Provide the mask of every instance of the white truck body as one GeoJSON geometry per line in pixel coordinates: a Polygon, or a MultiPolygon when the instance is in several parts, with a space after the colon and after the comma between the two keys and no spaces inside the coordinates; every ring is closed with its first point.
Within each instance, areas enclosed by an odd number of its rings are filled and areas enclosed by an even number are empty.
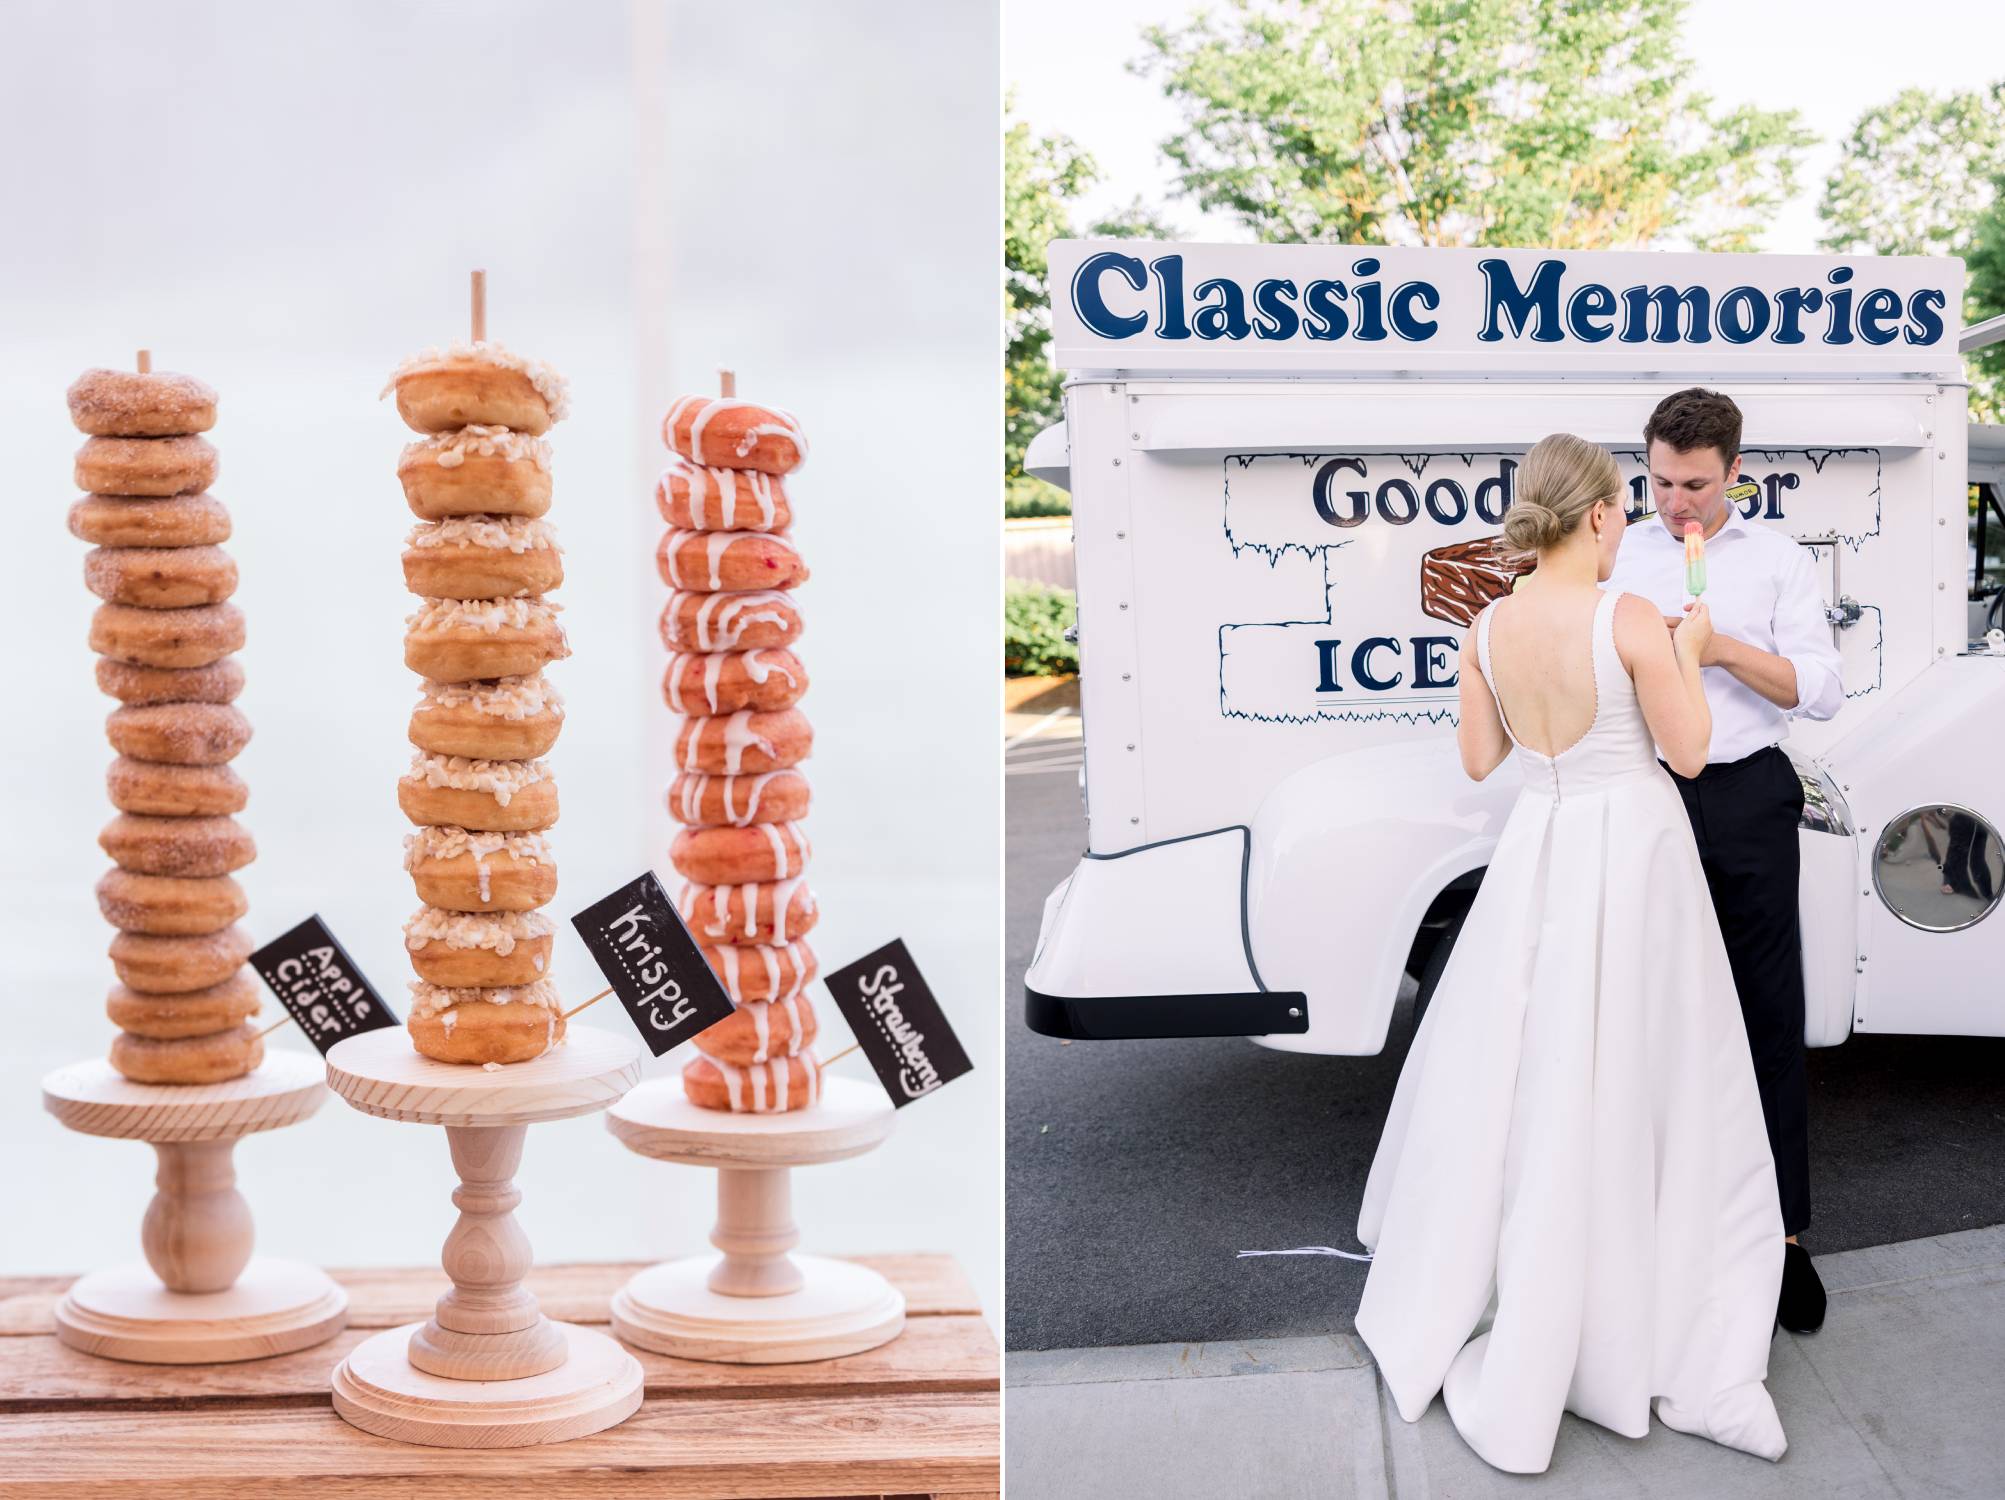
{"type": "Polygon", "coordinates": [[[1744,475],[1763,486],[1742,512],[1811,548],[1833,609],[1847,701],[1831,722],[1791,721],[1785,744],[1807,786],[1801,897],[1810,1044],[1835,1044],[1854,1030],[2005,1035],[2005,856],[1997,839],[2005,802],[1992,748],[2005,736],[2005,655],[1969,638],[1966,417],[1958,341],[1963,269],[1957,260],[1191,245],[1107,241],[1052,246],[1055,354],[1068,373],[1065,422],[1033,445],[1030,468],[1073,492],[1089,842],[1085,859],[1049,899],[1025,990],[1033,1027],[1072,1036],[1245,1034],[1287,1050],[1358,1054],[1382,1048],[1401,983],[1452,937],[1521,783],[1513,763],[1472,784],[1456,756],[1457,662],[1468,620],[1496,585],[1461,545],[1497,535],[1518,460],[1545,433],[1567,430],[1609,446],[1632,483],[1631,521],[1650,520],[1640,431],[1662,396],[1695,383],[1727,392],[1745,412],[1744,475]],[[1951,892],[1941,869],[1946,840],[1979,888],[1951,892]]]}

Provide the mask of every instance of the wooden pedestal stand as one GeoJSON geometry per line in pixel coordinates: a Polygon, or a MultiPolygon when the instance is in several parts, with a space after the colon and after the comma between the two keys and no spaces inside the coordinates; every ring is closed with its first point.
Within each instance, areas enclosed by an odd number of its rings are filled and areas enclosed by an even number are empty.
{"type": "Polygon", "coordinates": [[[436,1062],[416,1053],[402,1028],[385,1028],[341,1041],[327,1055],[328,1084],[354,1108],[383,1118],[444,1125],[460,1185],[452,1196],[461,1213],[442,1250],[442,1264],[454,1286],[438,1300],[431,1320],[385,1331],[355,1347],[331,1376],[336,1413],[363,1430],[410,1443],[459,1448],[501,1448],[558,1442],[615,1426],[639,1409],[643,1371],[633,1356],[603,1334],[547,1319],[521,1281],[533,1263],[528,1238],[512,1215],[521,1197],[513,1182],[528,1124],[590,1113],[618,1100],[640,1077],[635,1044],[602,1031],[572,1027],[565,1043],[542,1058],[497,1069],[436,1062]]]}
{"type": "Polygon", "coordinates": [[[45,1108],[70,1129],[96,1136],[147,1141],[158,1154],[157,1190],[140,1231],[146,1262],[87,1274],[73,1285],[54,1312],[61,1342],[90,1354],[147,1363],[192,1364],[252,1359],[304,1349],[334,1336],[346,1323],[347,1296],[322,1270],[294,1261],[252,1258],[253,1228],[249,1205],[235,1187],[232,1146],[243,1135],[290,1125],[312,1114],[326,1097],[322,1064],[300,1053],[272,1052],[253,1073],[219,1084],[168,1086],[132,1083],[99,1059],[53,1071],[42,1083],[45,1108]]]}
{"type": "Polygon", "coordinates": [[[635,1346],[679,1357],[735,1363],[779,1363],[828,1359],[872,1349],[895,1338],[904,1327],[905,1299],[882,1275],[852,1262],[788,1254],[799,1238],[790,1210],[790,1169],[857,1156],[881,1143],[891,1131],[895,1111],[875,1085],[824,1075],[820,1100],[811,1109],[779,1114],[728,1113],[700,1108],[686,1100],[679,1077],[650,1081],[608,1111],[608,1128],[631,1150],[654,1159],[718,1168],[718,1217],[710,1238],[721,1254],[658,1264],[635,1275],[613,1298],[610,1315],[617,1335],[635,1346]]]}

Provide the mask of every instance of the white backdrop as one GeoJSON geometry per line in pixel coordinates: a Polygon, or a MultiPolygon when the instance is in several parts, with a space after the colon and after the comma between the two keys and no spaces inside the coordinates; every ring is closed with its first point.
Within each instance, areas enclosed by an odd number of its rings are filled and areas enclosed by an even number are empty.
{"type": "MultiPolygon", "coordinates": [[[[816,948],[828,969],[903,935],[946,1007],[978,1071],[907,1111],[892,1142],[869,1158],[796,1174],[796,1214],[817,1250],[952,1250],[969,1269],[991,1317],[999,1304],[999,708],[995,686],[998,153],[994,7],[908,0],[746,7],[493,4],[272,7],[244,4],[17,6],[0,59],[0,121],[19,144],[0,167],[10,223],[0,295],[0,387],[10,451],[10,569],[17,622],[5,762],[11,830],[0,893],[9,1046],[0,1051],[0,1147],[11,1166],[0,1272],[79,1270],[134,1256],[154,1163],[144,1146],[69,1135],[41,1112],[36,1080],[50,1068],[106,1048],[107,929],[95,910],[108,702],[93,687],[82,545],[64,529],[74,448],[62,394],[77,372],[152,347],[157,367],[195,372],[221,392],[217,443],[249,626],[243,706],[257,732],[240,761],[261,858],[243,874],[259,942],[319,910],[379,988],[402,1000],[401,922],[413,908],[394,797],[414,679],[401,665],[400,542],[410,523],[393,471],[406,431],[377,391],[402,355],[465,333],[467,269],[488,268],[491,336],[568,374],[574,414],[552,432],[571,660],[551,670],[570,708],[552,763],[562,788],[560,918],[666,857],[669,718],[659,694],[655,424],[672,391],[710,389],[719,363],[737,367],[741,394],[794,408],[814,447],[795,492],[814,722],[816,948]]],[[[335,1265],[428,1263],[451,1223],[449,1163],[438,1131],[364,1118],[332,1099],[311,1122],[241,1143],[237,1159],[264,1250],[335,1265]]],[[[541,1260],[636,1258],[701,1250],[712,1210],[709,1174],[631,1157],[591,1118],[535,1128],[523,1166],[524,1221],[541,1260]]],[[[600,986],[566,924],[555,977],[573,999],[600,986]]],[[[573,1024],[627,1025],[605,1005],[573,1024]]]]}

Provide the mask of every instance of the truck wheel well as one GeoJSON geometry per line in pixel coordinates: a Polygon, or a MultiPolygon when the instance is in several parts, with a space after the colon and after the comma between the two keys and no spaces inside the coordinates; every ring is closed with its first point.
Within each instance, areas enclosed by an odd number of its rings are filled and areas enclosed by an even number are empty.
{"type": "Polygon", "coordinates": [[[1404,968],[1406,975],[1418,983],[1438,944],[1458,929],[1480,886],[1486,866],[1459,875],[1432,898],[1417,927],[1404,968]]]}

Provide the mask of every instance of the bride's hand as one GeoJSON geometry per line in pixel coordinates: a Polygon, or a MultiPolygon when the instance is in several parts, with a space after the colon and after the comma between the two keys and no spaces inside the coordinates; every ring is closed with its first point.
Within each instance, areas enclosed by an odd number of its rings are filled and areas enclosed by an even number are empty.
{"type": "Polygon", "coordinates": [[[1673,632],[1673,643],[1676,651],[1703,666],[1714,634],[1708,606],[1701,602],[1687,606],[1687,613],[1673,632]]]}

